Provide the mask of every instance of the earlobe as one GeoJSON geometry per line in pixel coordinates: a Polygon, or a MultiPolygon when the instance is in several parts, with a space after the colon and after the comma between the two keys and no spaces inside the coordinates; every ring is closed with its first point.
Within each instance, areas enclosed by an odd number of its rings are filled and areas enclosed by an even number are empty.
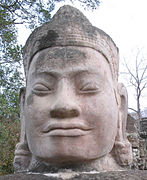
{"type": "Polygon", "coordinates": [[[118,86],[118,94],[120,98],[119,107],[119,118],[120,122],[119,122],[120,124],[118,125],[122,126],[122,131],[123,135],[122,133],[123,138],[126,138],[126,126],[127,122],[128,106],[128,96],[127,91],[125,87],[122,83],[119,83],[118,86]]]}
{"type": "Polygon", "coordinates": [[[13,163],[15,172],[27,171],[28,168],[31,160],[31,154],[29,149],[28,144],[26,137],[25,128],[24,109],[25,99],[25,94],[26,88],[24,87],[20,89],[20,122],[21,126],[20,141],[16,146],[14,162],[13,163]]]}
{"type": "Polygon", "coordinates": [[[122,84],[118,84],[118,91],[117,93],[119,97],[119,108],[118,123],[117,134],[114,147],[114,152],[116,161],[122,166],[126,166],[131,164],[133,159],[132,152],[132,148],[130,143],[127,138],[126,133],[126,127],[128,108],[128,102],[127,91],[124,85],[122,84]]]}
{"type": "MultiPolygon", "coordinates": [[[[19,96],[19,100],[20,106],[22,106],[24,107],[25,99],[26,87],[21,87],[20,90],[19,96]]],[[[19,107],[21,108],[23,107],[21,107],[19,107]]],[[[23,109],[21,109],[21,110],[22,110],[23,109]]]]}

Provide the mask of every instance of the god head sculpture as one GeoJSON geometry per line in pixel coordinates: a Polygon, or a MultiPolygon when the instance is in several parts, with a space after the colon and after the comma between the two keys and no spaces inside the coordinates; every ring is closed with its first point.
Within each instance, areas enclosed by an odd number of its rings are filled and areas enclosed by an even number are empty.
{"type": "Polygon", "coordinates": [[[80,11],[70,6],[64,6],[57,12],[50,22],[45,24],[34,31],[28,39],[24,48],[24,66],[26,77],[26,89],[21,90],[21,122],[22,126],[20,143],[16,147],[14,166],[17,171],[27,170],[31,171],[48,172],[54,167],[60,168],[65,167],[82,167],[86,169],[94,169],[99,171],[108,170],[119,170],[124,166],[130,164],[132,160],[132,153],[130,144],[127,139],[125,134],[127,114],[127,92],[123,85],[118,83],[118,77],[119,55],[117,47],[109,36],[101,30],[93,26],[80,11]]]}

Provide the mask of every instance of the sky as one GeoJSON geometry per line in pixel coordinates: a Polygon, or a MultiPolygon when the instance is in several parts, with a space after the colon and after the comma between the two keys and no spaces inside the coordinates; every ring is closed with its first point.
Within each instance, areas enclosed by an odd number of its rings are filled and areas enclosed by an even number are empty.
{"type": "MultiPolygon", "coordinates": [[[[74,6],[81,10],[87,17],[93,25],[103,30],[108,34],[109,34],[116,44],[119,49],[120,55],[120,72],[124,70],[124,68],[122,65],[124,58],[130,66],[134,65],[134,58],[137,52],[137,49],[142,49],[142,53],[146,59],[147,64],[147,0],[139,0],[141,1],[135,0],[102,0],[98,9],[94,11],[87,11],[83,9],[78,3],[72,4],[67,0],[66,2],[58,3],[53,11],[52,16],[58,10],[60,6],[67,4],[74,6]]],[[[124,78],[120,75],[120,81],[124,83],[127,87],[128,91],[129,103],[129,107],[136,108],[136,102],[134,97],[135,91],[130,87],[129,87],[124,78]]],[[[19,28],[19,40],[23,46],[30,33],[30,31],[19,28]],[[25,31],[25,36],[24,34],[25,31]]],[[[141,108],[147,107],[147,89],[146,89],[141,100],[141,108]]]]}

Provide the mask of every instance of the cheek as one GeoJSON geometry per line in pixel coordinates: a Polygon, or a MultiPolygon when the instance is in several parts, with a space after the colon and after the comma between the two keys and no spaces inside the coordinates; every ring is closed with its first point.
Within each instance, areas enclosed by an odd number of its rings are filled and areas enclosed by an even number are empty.
{"type": "Polygon", "coordinates": [[[28,96],[28,98],[26,100],[27,103],[25,105],[25,119],[27,128],[31,130],[31,128],[38,128],[44,124],[44,123],[48,121],[49,117],[49,108],[47,104],[47,100],[46,99],[41,97],[31,96],[31,99],[30,96],[28,96]]]}
{"type": "Polygon", "coordinates": [[[111,95],[111,96],[106,95],[100,96],[93,96],[84,98],[84,100],[81,100],[81,104],[84,106],[81,105],[83,119],[86,119],[87,123],[91,126],[98,128],[101,132],[105,130],[107,131],[107,128],[115,129],[117,128],[118,112],[118,108],[115,99],[115,97],[111,95]]]}
{"type": "Polygon", "coordinates": [[[115,140],[117,132],[118,111],[117,105],[115,101],[115,99],[112,95],[110,96],[104,96],[90,97],[90,99],[88,99],[88,97],[83,100],[83,105],[84,103],[82,110],[82,118],[86,123],[87,121],[88,126],[92,128],[93,129],[90,135],[90,139],[88,141],[90,146],[94,148],[97,154],[97,156],[101,156],[108,153],[112,150],[115,140]]]}

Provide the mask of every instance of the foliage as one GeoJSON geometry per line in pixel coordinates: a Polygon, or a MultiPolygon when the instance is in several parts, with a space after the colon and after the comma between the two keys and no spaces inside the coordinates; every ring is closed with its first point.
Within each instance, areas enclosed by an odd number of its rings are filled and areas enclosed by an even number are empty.
{"type": "Polygon", "coordinates": [[[14,152],[15,146],[19,139],[19,134],[20,128],[19,130],[20,125],[19,120],[19,89],[22,85],[22,79],[21,74],[19,70],[19,65],[13,64],[10,66],[9,64],[5,64],[5,66],[1,63],[0,74],[1,89],[0,96],[0,152],[1,150],[0,157],[0,175],[9,173],[13,173],[13,164],[12,164],[14,157],[14,152]]]}
{"type": "Polygon", "coordinates": [[[12,119],[3,119],[1,116],[0,121],[0,152],[1,150],[0,157],[0,175],[6,174],[10,174],[13,173],[13,164],[12,164],[14,157],[14,152],[15,146],[19,139],[19,134],[20,128],[19,130],[20,125],[18,120],[14,119],[16,120],[12,122],[12,119]]]}
{"type": "MultiPolygon", "coordinates": [[[[51,11],[53,11],[55,7],[55,3],[57,3],[63,1],[65,2],[65,0],[21,0],[1,0],[0,3],[0,10],[1,10],[0,14],[1,16],[0,25],[2,25],[1,29],[2,28],[6,28],[4,27],[9,25],[16,24],[27,24],[32,28],[37,27],[38,25],[43,23],[49,20],[51,15],[51,11]]],[[[99,5],[99,0],[70,0],[73,4],[75,1],[79,1],[82,6],[87,7],[92,9],[96,9],[99,5]]]]}
{"type": "Polygon", "coordinates": [[[19,90],[23,85],[23,81],[22,74],[19,69],[19,66],[16,66],[16,63],[15,66],[15,67],[11,65],[11,68],[9,65],[5,64],[5,68],[4,66],[1,66],[0,71],[1,90],[0,95],[0,100],[1,104],[0,109],[0,117],[3,117],[8,118],[15,117],[17,120],[19,117],[19,90]]]}

